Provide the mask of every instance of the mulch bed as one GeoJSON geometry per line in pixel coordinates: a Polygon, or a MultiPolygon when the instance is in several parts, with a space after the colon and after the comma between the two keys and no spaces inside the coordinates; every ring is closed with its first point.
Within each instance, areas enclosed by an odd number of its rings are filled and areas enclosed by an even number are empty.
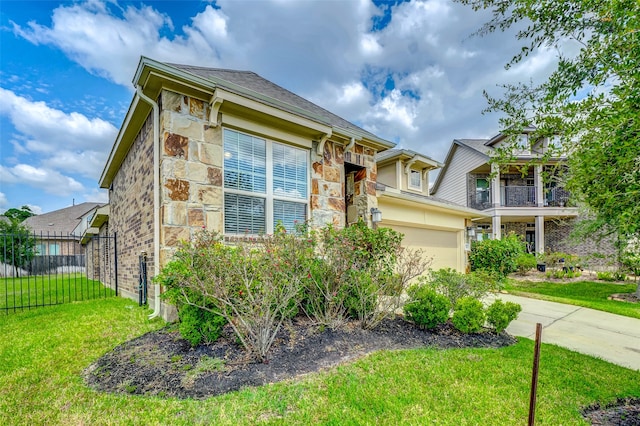
{"type": "Polygon", "coordinates": [[[405,349],[427,347],[450,348],[495,348],[514,344],[516,339],[504,332],[499,334],[492,331],[476,334],[464,334],[458,331],[450,324],[442,325],[431,331],[422,330],[399,318],[385,321],[372,330],[364,330],[355,323],[348,324],[341,330],[322,329],[310,324],[307,318],[297,318],[281,329],[270,351],[268,361],[264,363],[249,359],[227,325],[222,338],[212,344],[198,346],[193,348],[174,330],[167,328],[149,333],[120,345],[86,369],[84,375],[86,382],[93,388],[108,392],[153,395],[183,398],[204,398],[240,389],[247,386],[257,386],[277,382],[313,372],[321,371],[343,363],[351,361],[377,350],[405,349]],[[199,371],[198,362],[204,357],[221,359],[219,371],[199,371]]]}
{"type": "MultiPolygon", "coordinates": [[[[321,329],[304,318],[296,318],[280,331],[270,351],[270,358],[264,363],[250,359],[234,337],[230,327],[226,327],[222,338],[212,344],[191,347],[172,326],[144,335],[120,345],[87,368],[83,374],[86,383],[97,390],[114,393],[201,399],[241,389],[291,379],[305,374],[326,370],[338,365],[358,359],[373,351],[433,347],[445,349],[452,348],[497,348],[514,344],[517,340],[505,332],[497,333],[489,330],[478,334],[462,334],[449,323],[430,331],[422,330],[399,318],[385,321],[373,330],[363,330],[354,322],[339,330],[321,329]],[[199,362],[206,359],[219,368],[201,370],[199,362]]],[[[583,416],[594,425],[640,426],[640,399],[620,399],[614,404],[606,406],[594,405],[583,410],[583,416]]]]}

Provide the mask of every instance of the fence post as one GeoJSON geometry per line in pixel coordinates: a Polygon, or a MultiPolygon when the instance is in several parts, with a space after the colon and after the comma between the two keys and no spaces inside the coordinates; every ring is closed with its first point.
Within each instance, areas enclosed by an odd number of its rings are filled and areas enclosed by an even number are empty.
{"type": "Polygon", "coordinates": [[[118,254],[117,247],[117,234],[115,231],[113,236],[114,246],[114,264],[115,284],[115,293],[117,297],[118,295],[118,257],[117,252],[118,254]]]}

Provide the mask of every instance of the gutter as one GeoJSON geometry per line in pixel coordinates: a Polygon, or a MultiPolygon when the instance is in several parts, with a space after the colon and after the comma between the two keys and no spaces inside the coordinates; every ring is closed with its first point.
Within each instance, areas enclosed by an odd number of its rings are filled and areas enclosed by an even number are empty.
{"type": "MultiPolygon", "coordinates": [[[[154,182],[153,206],[154,212],[154,237],[153,241],[154,259],[154,268],[153,266],[154,277],[159,274],[160,242],[160,198],[159,194],[160,188],[159,147],[159,107],[157,103],[143,93],[140,85],[136,85],[136,95],[143,100],[152,106],[153,110],[153,140],[154,150],[153,148],[154,182]]],[[[152,319],[160,315],[160,284],[154,284],[154,311],[147,318],[152,319]]]]}

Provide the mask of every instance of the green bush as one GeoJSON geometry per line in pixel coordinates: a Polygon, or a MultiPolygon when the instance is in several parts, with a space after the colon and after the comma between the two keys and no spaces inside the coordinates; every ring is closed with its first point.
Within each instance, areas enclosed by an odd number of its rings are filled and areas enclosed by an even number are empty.
{"type": "Polygon", "coordinates": [[[469,297],[464,297],[458,300],[455,306],[452,321],[453,325],[460,331],[467,334],[481,331],[486,320],[486,316],[483,305],[479,300],[469,297]]]}
{"type": "Polygon", "coordinates": [[[446,268],[430,272],[429,277],[421,277],[419,280],[449,299],[451,306],[455,306],[458,300],[463,297],[470,297],[478,299],[486,295],[489,290],[494,287],[496,281],[491,272],[483,270],[479,271],[475,271],[469,274],[460,273],[450,268],[446,268]]]}
{"type": "Polygon", "coordinates": [[[179,311],[179,329],[181,336],[193,346],[197,346],[201,343],[211,343],[216,341],[220,336],[226,321],[224,317],[215,312],[208,311],[192,305],[185,305],[179,311]]]}
{"type": "Polygon", "coordinates": [[[409,300],[403,308],[406,318],[414,323],[421,328],[427,329],[431,329],[447,321],[451,307],[449,300],[443,295],[437,293],[432,289],[423,285],[414,285],[408,289],[409,300]]]}
{"type": "Polygon", "coordinates": [[[613,273],[614,272],[606,271],[599,271],[601,272],[597,272],[597,278],[598,280],[607,281],[615,281],[615,277],[613,273]]]}
{"type": "Polygon", "coordinates": [[[521,312],[521,305],[511,302],[504,303],[501,299],[497,299],[488,308],[486,312],[487,322],[499,333],[506,329],[511,322],[517,318],[519,312],[521,312]]]}
{"type": "Polygon", "coordinates": [[[531,270],[536,268],[537,264],[537,259],[534,254],[526,253],[520,253],[516,258],[516,263],[518,272],[520,275],[524,275],[531,270]]]}
{"type": "Polygon", "coordinates": [[[518,256],[525,253],[525,245],[521,238],[512,233],[501,239],[488,239],[480,241],[473,241],[469,257],[472,271],[483,270],[487,270],[495,272],[499,278],[505,277],[510,273],[514,272],[518,269],[517,260],[518,256]]]}

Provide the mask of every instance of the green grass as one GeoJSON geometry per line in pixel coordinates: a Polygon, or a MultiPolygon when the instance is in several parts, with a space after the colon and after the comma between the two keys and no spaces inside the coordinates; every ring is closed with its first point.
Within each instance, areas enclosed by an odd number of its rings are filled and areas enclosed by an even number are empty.
{"type": "Polygon", "coordinates": [[[640,305],[627,302],[610,300],[606,299],[612,294],[621,293],[632,293],[636,291],[637,284],[618,284],[602,282],[581,281],[562,283],[564,282],[542,282],[520,281],[511,279],[505,287],[505,290],[512,294],[575,305],[640,319],[640,305]]]}
{"type": "MultiPolygon", "coordinates": [[[[121,343],[136,336],[163,326],[160,320],[146,321],[149,311],[138,307],[130,300],[111,298],[49,307],[0,317],[0,424],[25,425],[52,424],[132,425],[263,424],[311,424],[344,425],[376,424],[503,425],[526,424],[534,342],[522,338],[515,346],[499,349],[449,350],[426,349],[391,352],[378,352],[356,362],[292,381],[248,389],[204,400],[185,400],[106,394],[86,388],[81,377],[82,370],[99,357],[121,343]]],[[[540,425],[585,425],[579,408],[596,402],[611,403],[618,397],[631,396],[640,397],[640,373],[550,345],[542,345],[536,421],[540,425]]]]}
{"type": "Polygon", "coordinates": [[[106,287],[96,280],[91,280],[82,274],[59,274],[55,275],[32,276],[17,278],[0,278],[0,314],[7,311],[12,312],[21,307],[26,308],[40,306],[46,306],[77,301],[114,296],[115,292],[106,287]]]}

